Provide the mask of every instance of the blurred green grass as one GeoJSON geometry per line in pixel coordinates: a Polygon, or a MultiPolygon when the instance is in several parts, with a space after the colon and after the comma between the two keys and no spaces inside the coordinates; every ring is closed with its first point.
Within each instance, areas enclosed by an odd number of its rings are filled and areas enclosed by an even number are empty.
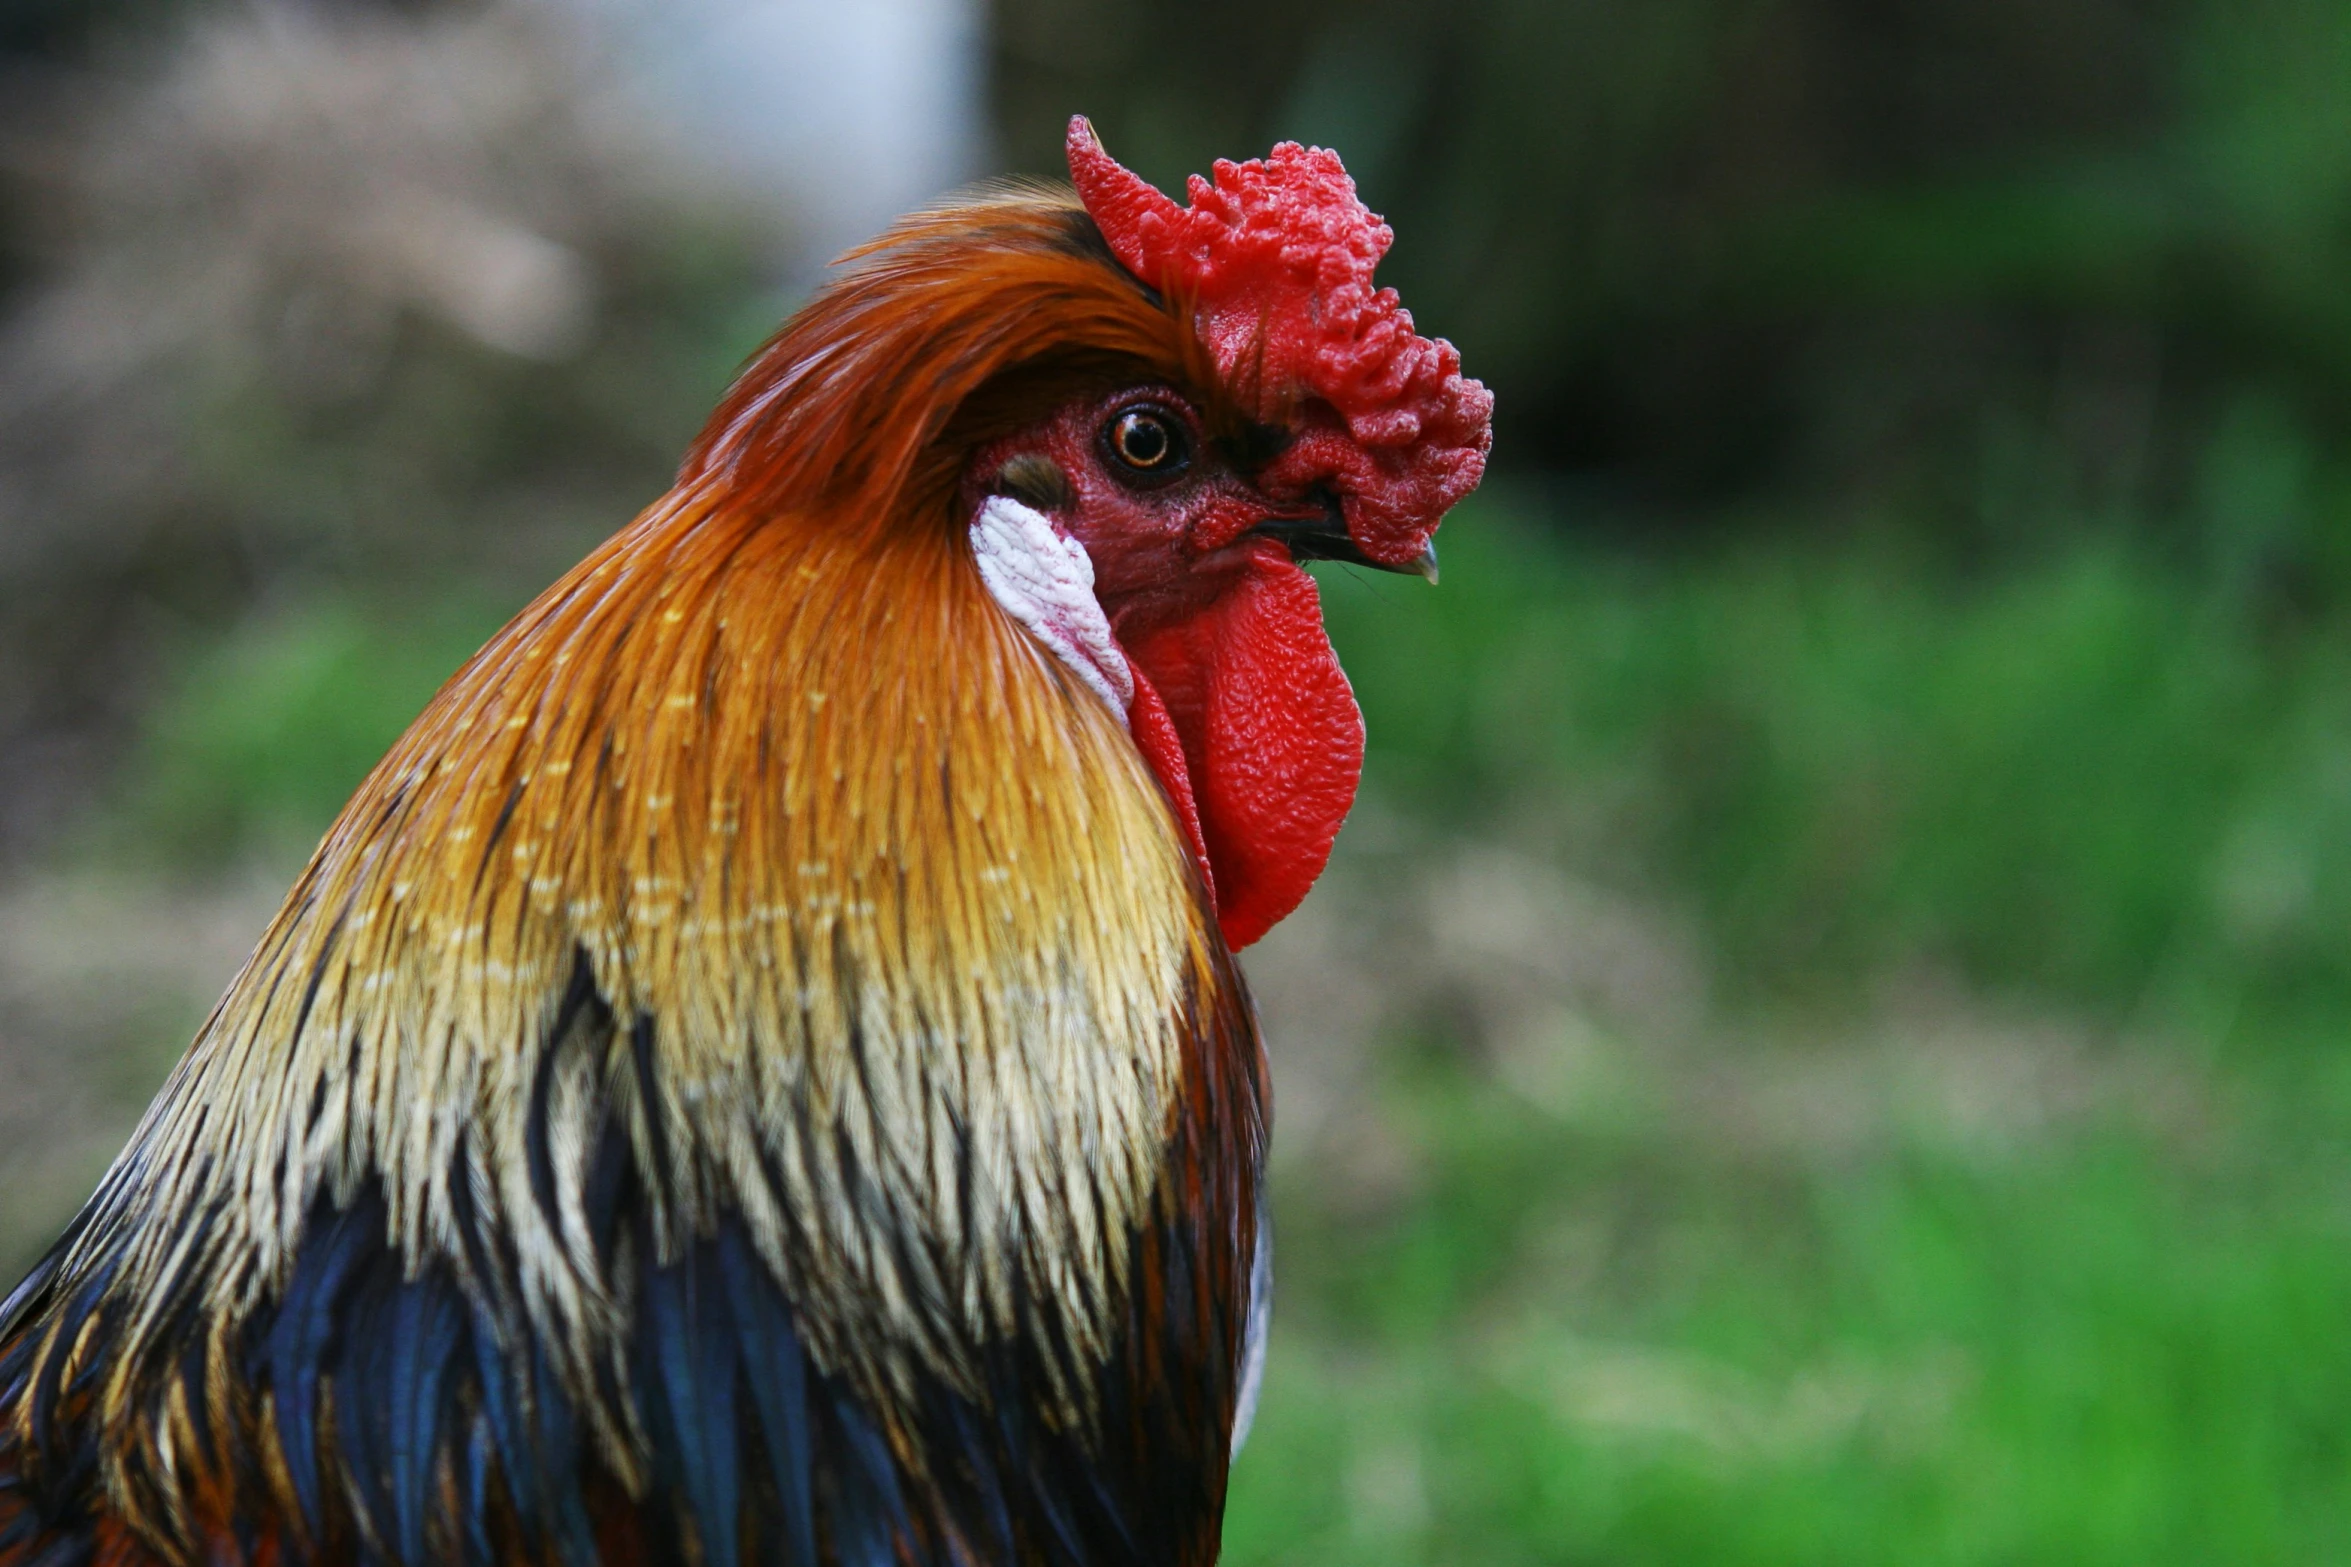
{"type": "Polygon", "coordinates": [[[1459,1082],[1407,1113],[1440,1173],[1421,1202],[1370,1234],[1286,1207],[1282,1325],[1262,1425],[1237,1474],[1228,1560],[1252,1562],[2307,1562],[2339,1559],[2351,1540],[2343,1417],[2351,1376],[2340,1323],[2351,1282],[2341,1145],[2282,1159],[2247,1143],[2187,1164],[2130,1130],[2108,1129],[1987,1165],[1905,1148],[1855,1167],[1757,1169],[1654,1127],[1599,1150],[1459,1082]],[[1631,1275],[1599,1290],[1546,1289],[1536,1255],[1561,1230],[1631,1275]]]}
{"type": "Polygon", "coordinates": [[[2132,545],[2087,535],[2034,562],[1971,582],[1885,554],[1782,543],[1663,558],[1560,545],[1528,503],[1485,501],[1450,528],[1443,592],[1333,581],[1330,618],[1370,718],[1373,786],[1419,814],[1550,841],[1580,871],[1664,892],[1696,915],[1727,981],[1714,1049],[1736,1053],[1755,1020],[1812,1037],[1815,1086],[1866,1074],[1835,1040],[1888,975],[1922,967],[1957,976],[1968,992],[2064,1008],[2090,1040],[2081,1070],[2139,1082],[2086,1090],[2074,1113],[1961,1136],[1888,1108],[1879,1137],[1728,1138],[1683,1096],[1640,1089],[1678,1069],[1656,1041],[1614,1040],[1619,1086],[1596,1117],[1532,1104],[1440,1036],[1402,1039],[1382,1081],[1382,1117],[1421,1172],[1408,1197],[1371,1219],[1312,1172],[1284,1172],[1280,1328],[1263,1421],[1237,1476],[1228,1560],[1256,1562],[2312,1562],[2351,1549],[2351,1067],[2342,1054],[2351,712],[2338,627],[2279,628],[2132,545]]]}
{"type": "Polygon", "coordinates": [[[2282,624],[2244,595],[2180,569],[2144,544],[2087,530],[2034,559],[1970,577],[1863,542],[1772,539],[1664,555],[1567,542],[1530,500],[1474,502],[1447,531],[1445,587],[1430,596],[1345,576],[1328,584],[1329,619],[1368,716],[1371,784],[1417,814],[1461,824],[1501,814],[1590,872],[1687,898],[1739,988],[1760,993],[1850,991],[1854,979],[1921,962],[1946,966],[1978,985],[2045,988],[2113,1015],[2188,1004],[2343,1005],[2351,992],[2351,648],[2332,619],[2282,624]]]}
{"type": "Polygon", "coordinates": [[[181,659],[170,689],[150,716],[115,816],[101,828],[129,857],[195,866],[256,852],[282,857],[305,851],[364,775],[437,689],[497,629],[503,614],[482,595],[464,592],[420,605],[381,604],[341,597],[313,600],[245,620],[219,639],[198,644],[181,659]]]}
{"type": "MultiPolygon", "coordinates": [[[[1373,1050],[1373,1126],[1411,1173],[1369,1198],[1318,1159],[1279,1167],[1281,1262],[1276,1355],[1259,1430],[1237,1472],[1227,1551],[1232,1562],[2314,1562],[2351,1552],[2351,1065],[2338,1040],[2351,986],[2351,660],[2331,623],[2281,624],[2144,546],[2094,532],[1972,578],[1887,550],[1786,541],[1640,551],[1569,541],[1544,494],[1502,488],[1448,525],[1443,588],[1331,571],[1325,602],[1371,727],[1370,797],[1436,833],[1506,841],[1689,920],[1710,956],[1716,990],[1695,1043],[1607,1024],[1582,1042],[1606,1089],[1532,1097],[1439,1021],[1397,1012],[1373,1050]],[[1918,1043],[1897,1019],[1879,1056],[1852,1048],[1887,985],[1924,972],[1957,1011],[2024,1008],[2062,1019],[2062,1108],[1992,1096],[1970,1118],[1924,1113],[1868,1084],[1918,1043]],[[1793,1105],[1846,1104],[1861,1134],[1806,1119],[1742,1134],[1736,1073],[1756,1061],[1795,1062],[1793,1105]]],[[[373,757],[502,612],[485,601],[394,611],[349,602],[256,620],[188,664],[156,715],[115,817],[122,840],[196,865],[319,828],[373,757]]]]}

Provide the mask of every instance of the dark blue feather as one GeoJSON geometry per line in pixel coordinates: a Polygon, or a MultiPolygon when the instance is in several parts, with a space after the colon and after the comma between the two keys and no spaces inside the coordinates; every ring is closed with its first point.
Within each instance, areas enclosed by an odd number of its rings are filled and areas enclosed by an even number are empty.
{"type": "Polygon", "coordinates": [[[781,1517],[775,1535],[783,1567],[817,1567],[806,1357],[783,1294],[742,1233],[739,1220],[723,1222],[716,1243],[719,1269],[724,1277],[747,1386],[760,1429],[781,1517]]]}
{"type": "Polygon", "coordinates": [[[371,1214],[365,1201],[339,1216],[324,1209],[313,1219],[312,1240],[301,1249],[263,1349],[279,1446],[308,1530],[315,1539],[323,1528],[316,1417],[321,1370],[336,1333],[338,1313],[346,1287],[369,1253],[382,1245],[380,1208],[371,1214]]]}
{"type": "Polygon", "coordinates": [[[400,1283],[397,1261],[380,1242],[366,1267],[350,1291],[341,1327],[326,1361],[333,1388],[333,1424],[346,1481],[371,1536],[360,1543],[381,1549],[395,1513],[389,1479],[387,1406],[393,1397],[394,1309],[400,1283]]]}
{"type": "Polygon", "coordinates": [[[516,1380],[505,1350],[487,1314],[477,1309],[471,1334],[472,1360],[479,1411],[475,1421],[474,1442],[483,1453],[483,1462],[499,1459],[517,1522],[526,1537],[535,1537],[541,1523],[542,1457],[570,1455],[541,1455],[532,1440],[516,1398],[516,1380]]]}
{"type": "Polygon", "coordinates": [[[463,1537],[468,1567],[492,1567],[496,1554],[488,1532],[497,1441],[486,1419],[477,1413],[468,1427],[463,1475],[464,1498],[463,1537]]]}
{"type": "Polygon", "coordinates": [[[539,1481],[537,1492],[547,1534],[559,1558],[571,1567],[590,1567],[599,1559],[595,1535],[582,1486],[581,1435],[574,1406],[558,1378],[544,1346],[534,1339],[531,1345],[531,1400],[533,1449],[528,1460],[539,1481]]]}
{"type": "Polygon", "coordinates": [[[1006,1475],[997,1460],[997,1445],[986,1410],[934,1380],[925,1379],[921,1386],[923,1421],[933,1454],[932,1479],[940,1487],[963,1532],[992,1562],[1020,1559],[1014,1520],[1015,1497],[1007,1488],[1006,1475]]]}
{"type": "Polygon", "coordinates": [[[453,1284],[437,1273],[430,1272],[400,1285],[391,1317],[392,1351],[387,1358],[384,1402],[377,1416],[383,1423],[396,1557],[410,1567],[420,1567],[427,1559],[427,1527],[432,1515],[435,1469],[448,1420],[444,1402],[447,1374],[461,1349],[466,1316],[453,1284]]]}
{"type": "Polygon", "coordinates": [[[643,1347],[650,1372],[646,1399],[664,1482],[684,1494],[694,1516],[707,1567],[738,1567],[741,1522],[740,1437],[736,1412],[736,1346],[714,1245],[701,1241],[674,1266],[649,1268],[644,1287],[643,1347]]]}
{"type": "Polygon", "coordinates": [[[908,1520],[896,1464],[884,1440],[851,1390],[828,1376],[819,1380],[831,1418],[828,1422],[833,1439],[832,1542],[840,1567],[894,1567],[900,1559],[894,1543],[908,1520]]]}
{"type": "Polygon", "coordinates": [[[87,1567],[95,1555],[94,1538],[86,1531],[60,1533],[24,1563],[22,1567],[87,1567]]]}

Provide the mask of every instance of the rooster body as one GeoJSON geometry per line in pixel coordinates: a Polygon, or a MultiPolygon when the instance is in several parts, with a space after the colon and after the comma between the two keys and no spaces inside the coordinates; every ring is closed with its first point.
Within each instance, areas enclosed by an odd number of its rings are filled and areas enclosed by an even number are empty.
{"type": "MultiPolygon", "coordinates": [[[[1071,156],[1088,199],[1012,194],[916,217],[875,245],[778,335],[724,401],[670,494],[536,601],[465,666],[360,787],[90,1205],[0,1312],[0,1567],[216,1562],[904,1563],[1209,1563],[1266,1303],[1260,1180],[1268,1113],[1261,1045],[1232,952],[1304,895],[1350,798],[1361,733],[1294,558],[1315,553],[1407,565],[1437,515],[1354,516],[1386,496],[1329,454],[1277,483],[1264,474],[1337,426],[1273,422],[1327,392],[1311,373],[1240,385],[1216,339],[1218,288],[1186,273],[1157,209],[1078,125],[1071,156]],[[1153,430],[1186,467],[1152,473],[1153,430]]],[[[1483,462],[1483,392],[1447,366],[1453,415],[1483,462]]]]}

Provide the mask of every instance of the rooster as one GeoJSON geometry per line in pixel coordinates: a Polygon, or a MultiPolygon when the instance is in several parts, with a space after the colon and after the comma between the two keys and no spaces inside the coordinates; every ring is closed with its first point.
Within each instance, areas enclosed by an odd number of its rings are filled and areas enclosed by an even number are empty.
{"type": "Polygon", "coordinates": [[[1114,162],[1080,118],[1066,144],[1076,192],[1008,189],[911,217],[862,250],[750,361],[660,500],[522,612],[452,679],[361,785],[90,1203],[0,1309],[0,1567],[280,1564],[1209,1563],[1261,1368],[1270,1276],[1260,1177],[1269,1115],[1261,1044],[1234,954],[1294,908],[1319,873],[1358,783],[1362,721],[1323,631],[1308,559],[1435,575],[1432,531],[1483,472],[1492,399],[1371,277],[1391,238],[1330,152],[1293,145],[1192,181],[1183,207],[1114,162]]]}

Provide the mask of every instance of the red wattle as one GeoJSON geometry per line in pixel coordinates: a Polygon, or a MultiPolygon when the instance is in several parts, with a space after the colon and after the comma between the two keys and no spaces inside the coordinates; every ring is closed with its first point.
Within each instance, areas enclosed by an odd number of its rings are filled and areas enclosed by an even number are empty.
{"type": "Polygon", "coordinates": [[[1131,669],[1135,694],[1129,710],[1130,731],[1138,747],[1160,781],[1174,809],[1208,891],[1212,910],[1217,906],[1215,877],[1203,840],[1202,827],[1183,745],[1165,706],[1149,679],[1138,669],[1131,669]]]}
{"type": "Polygon", "coordinates": [[[1247,571],[1206,609],[1124,644],[1138,682],[1130,721],[1138,743],[1185,818],[1193,805],[1224,935],[1235,950],[1252,943],[1297,906],[1322,870],[1357,789],[1365,739],[1360,712],[1323,628],[1315,582],[1270,541],[1255,552],[1247,571]]]}

